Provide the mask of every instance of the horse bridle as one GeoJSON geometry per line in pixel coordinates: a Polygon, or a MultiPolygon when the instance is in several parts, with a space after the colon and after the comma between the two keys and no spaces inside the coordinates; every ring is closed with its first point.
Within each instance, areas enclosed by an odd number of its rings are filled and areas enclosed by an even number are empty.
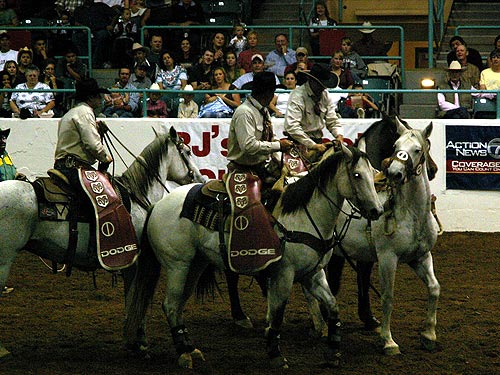
{"type": "Polygon", "coordinates": [[[191,148],[183,142],[182,138],[179,137],[177,141],[173,140],[169,135],[168,139],[172,141],[172,142],[176,147],[188,171],[188,176],[190,179],[190,183],[193,183],[195,179],[195,174],[193,170],[191,169],[190,165],[189,158],[191,155],[191,148]]]}

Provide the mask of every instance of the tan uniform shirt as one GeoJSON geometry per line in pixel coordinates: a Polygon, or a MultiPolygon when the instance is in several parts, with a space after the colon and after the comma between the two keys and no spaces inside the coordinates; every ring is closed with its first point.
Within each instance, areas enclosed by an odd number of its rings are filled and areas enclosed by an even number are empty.
{"type": "Polygon", "coordinates": [[[71,155],[92,165],[97,161],[106,162],[107,155],[99,136],[95,115],[92,108],[87,103],[81,103],[68,111],[60,120],[58,126],[58,140],[55,153],[55,160],[66,158],[65,157],[71,155]]]}
{"type": "Polygon", "coordinates": [[[313,99],[313,93],[308,83],[305,83],[292,91],[289,98],[285,117],[284,128],[293,139],[309,148],[313,147],[315,143],[310,137],[322,138],[323,134],[322,130],[326,127],[335,138],[338,134],[343,135],[343,131],[342,126],[338,124],[338,119],[333,102],[328,95],[328,91],[324,90],[319,101],[319,106],[320,114],[316,114],[314,109],[315,103],[313,99]]]}
{"type": "Polygon", "coordinates": [[[241,165],[250,166],[256,165],[267,160],[268,156],[272,153],[280,150],[280,145],[279,141],[265,141],[261,140],[264,129],[264,117],[260,110],[267,112],[267,108],[265,108],[253,98],[250,95],[243,104],[238,107],[233,114],[229,130],[228,147],[228,160],[233,161],[241,165]]]}

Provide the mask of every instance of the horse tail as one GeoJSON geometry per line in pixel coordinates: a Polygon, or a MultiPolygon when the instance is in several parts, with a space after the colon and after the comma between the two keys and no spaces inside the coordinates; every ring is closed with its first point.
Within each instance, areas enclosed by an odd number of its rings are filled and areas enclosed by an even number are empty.
{"type": "Polygon", "coordinates": [[[203,301],[208,297],[214,298],[216,292],[222,294],[218,284],[216,277],[216,272],[217,268],[212,264],[208,264],[199,277],[195,291],[197,299],[203,301]]]}
{"type": "Polygon", "coordinates": [[[151,210],[150,210],[145,222],[141,240],[141,252],[136,264],[136,272],[129,291],[127,295],[126,312],[126,318],[124,332],[127,344],[136,344],[135,342],[137,335],[144,327],[146,311],[152,302],[157,284],[159,280],[161,270],[161,266],[154,253],[147,235],[147,226],[149,219],[151,210]]]}

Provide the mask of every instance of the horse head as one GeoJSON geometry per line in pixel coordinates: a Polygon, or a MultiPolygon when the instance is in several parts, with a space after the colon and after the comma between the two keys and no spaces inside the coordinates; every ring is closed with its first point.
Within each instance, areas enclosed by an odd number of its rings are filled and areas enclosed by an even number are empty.
{"type": "Polygon", "coordinates": [[[433,128],[432,121],[424,130],[413,129],[396,117],[397,132],[399,137],[394,144],[394,151],[391,157],[384,160],[382,166],[385,174],[392,183],[399,184],[406,182],[413,176],[421,175],[425,166],[426,172],[429,179],[434,177],[437,170],[437,166],[431,158],[429,153],[430,147],[429,137],[433,128]]]}
{"type": "Polygon", "coordinates": [[[339,147],[342,157],[342,162],[339,168],[339,172],[344,168],[345,173],[338,173],[339,179],[339,190],[340,194],[355,206],[365,218],[375,220],[383,214],[383,208],[375,189],[374,176],[377,171],[373,168],[366,154],[355,147],[349,148],[342,144],[339,147]]]}

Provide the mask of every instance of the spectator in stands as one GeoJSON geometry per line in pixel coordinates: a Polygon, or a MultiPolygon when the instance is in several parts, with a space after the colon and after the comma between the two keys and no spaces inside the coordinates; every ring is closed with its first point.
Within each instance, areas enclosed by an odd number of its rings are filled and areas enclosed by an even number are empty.
{"type": "MultiPolygon", "coordinates": [[[[182,26],[203,25],[205,22],[205,18],[203,9],[199,1],[187,0],[173,0],[175,3],[172,7],[173,22],[170,23],[171,25],[182,26]]],[[[178,45],[181,40],[188,37],[195,50],[198,50],[201,44],[201,31],[194,29],[186,29],[173,32],[176,36],[176,45],[178,45]]]]}
{"type": "MultiPolygon", "coordinates": [[[[212,93],[210,94],[205,94],[204,103],[199,112],[199,117],[206,118],[230,118],[235,110],[241,103],[240,93],[212,93]]],[[[215,67],[213,71],[213,84],[211,88],[213,90],[219,90],[223,91],[232,90],[236,90],[236,87],[232,84],[228,82],[226,73],[224,67],[215,67]]]]}
{"type": "Polygon", "coordinates": [[[162,55],[162,60],[160,63],[160,72],[157,77],[156,83],[158,83],[161,90],[179,90],[184,88],[187,83],[188,79],[186,71],[181,65],[177,65],[175,61],[174,56],[170,51],[164,51],[162,55]]]}
{"type": "Polygon", "coordinates": [[[353,49],[360,55],[362,56],[366,64],[374,62],[386,61],[384,59],[378,58],[367,59],[365,56],[386,56],[392,44],[388,42],[385,43],[373,37],[375,29],[371,29],[372,25],[370,22],[366,21],[362,24],[360,31],[362,33],[362,37],[354,43],[353,49]]]}
{"type": "Polygon", "coordinates": [[[31,64],[26,69],[26,82],[16,86],[15,89],[24,90],[40,90],[38,89],[46,90],[46,92],[42,92],[38,91],[32,92],[25,91],[21,92],[13,91],[10,101],[11,109],[13,113],[21,118],[53,116],[53,109],[55,105],[55,100],[49,86],[43,83],[39,82],[39,78],[40,72],[37,66],[31,64]]]}
{"type": "MultiPolygon", "coordinates": [[[[311,70],[314,63],[308,59],[308,50],[304,47],[298,47],[296,50],[296,55],[297,61],[292,64],[287,66],[285,70],[285,77],[288,72],[293,72],[297,75],[299,71],[311,70]]],[[[301,79],[304,79],[304,80],[298,83],[299,85],[305,83],[305,78],[302,74],[301,79]]]]}
{"type": "Polygon", "coordinates": [[[0,26],[17,26],[19,25],[19,21],[16,13],[13,8],[8,8],[7,5],[7,0],[0,0],[0,26]]]}
{"type": "Polygon", "coordinates": [[[265,70],[275,73],[281,79],[284,75],[284,71],[287,66],[296,62],[296,52],[292,49],[288,48],[288,37],[284,34],[280,33],[275,36],[275,43],[276,49],[270,52],[267,56],[265,62],[267,69],[265,70]]]}
{"type": "Polygon", "coordinates": [[[130,9],[126,8],[122,12],[121,17],[114,19],[112,26],[112,32],[113,42],[112,47],[111,62],[114,68],[121,65],[130,65],[132,62],[130,57],[127,52],[130,50],[134,42],[138,38],[137,25],[131,18],[131,13],[130,9]]]}
{"type": "Polygon", "coordinates": [[[479,87],[480,72],[479,68],[475,65],[469,62],[468,57],[468,51],[466,45],[458,45],[455,51],[456,53],[456,59],[461,65],[464,70],[462,73],[462,77],[467,80],[475,87],[479,87]]]}
{"type": "Polygon", "coordinates": [[[54,56],[48,51],[45,37],[42,36],[38,36],[34,38],[32,45],[33,53],[33,64],[39,67],[40,70],[43,70],[46,65],[48,59],[54,56]]]}
{"type": "Polygon", "coordinates": [[[143,65],[147,67],[147,75],[153,83],[155,82],[160,70],[159,66],[155,63],[152,62],[147,59],[147,55],[149,54],[149,48],[143,46],[139,43],[133,43],[131,50],[129,50],[129,54],[133,59],[133,66],[134,70],[137,65],[143,65]]]}
{"type": "MultiPolygon", "coordinates": [[[[252,62],[252,71],[244,74],[237,79],[233,84],[237,89],[251,90],[253,86],[253,81],[254,75],[258,73],[263,72],[265,67],[263,55],[258,54],[253,55],[251,60],[252,62]]],[[[279,79],[275,73],[276,83],[278,85],[281,83],[279,79]]]]}
{"type": "Polygon", "coordinates": [[[3,70],[5,62],[11,60],[13,60],[17,62],[17,59],[18,51],[10,49],[10,37],[6,30],[0,30],[0,70],[3,70]]]}
{"type": "Polygon", "coordinates": [[[75,86],[75,82],[82,80],[86,77],[87,69],[84,63],[77,57],[76,50],[70,45],[66,50],[62,58],[59,59],[56,66],[56,77],[63,82],[65,89],[73,89],[75,86]]]}
{"type": "Polygon", "coordinates": [[[33,58],[33,54],[32,50],[27,47],[22,47],[19,51],[17,56],[18,70],[21,75],[25,75],[27,70],[28,66],[32,65],[33,58]]]}
{"type": "Polygon", "coordinates": [[[252,30],[247,35],[247,40],[248,48],[240,53],[238,57],[238,62],[240,66],[244,69],[246,73],[252,72],[252,57],[256,54],[260,54],[258,55],[264,56],[264,54],[259,50],[257,46],[258,42],[258,35],[256,31],[252,30]]]}
{"type": "MultiPolygon", "coordinates": [[[[480,81],[480,86],[479,86],[481,90],[500,90],[500,49],[495,48],[490,54],[491,66],[481,72],[480,81]]],[[[492,98],[497,96],[496,95],[487,93],[480,96],[492,98]]]]}
{"type": "MultiPolygon", "coordinates": [[[[12,118],[12,111],[10,107],[10,98],[11,94],[10,92],[0,91],[0,116],[3,118],[12,118]]],[[[13,87],[11,84],[10,75],[8,71],[4,70],[0,72],[1,87],[3,89],[12,89],[13,87]]]]}
{"type": "Polygon", "coordinates": [[[214,34],[213,34],[209,48],[213,50],[214,52],[214,63],[219,66],[222,66],[224,61],[224,55],[226,51],[226,47],[225,36],[222,32],[218,32],[214,34]]]}
{"type": "Polygon", "coordinates": [[[150,9],[145,6],[145,0],[133,0],[130,4],[131,15],[131,19],[136,25],[138,30],[147,23],[144,22],[148,18],[146,14],[150,12],[150,9]]]}
{"type": "MultiPolygon", "coordinates": [[[[437,96],[438,104],[440,112],[437,117],[449,119],[469,119],[470,117],[469,111],[471,110],[472,102],[470,93],[460,92],[455,93],[438,93],[437,96]]],[[[472,89],[472,84],[462,77],[462,73],[464,70],[458,61],[453,61],[446,70],[447,71],[446,78],[438,84],[437,88],[443,90],[468,90],[472,89]]]]}
{"type": "MultiPolygon", "coordinates": [[[[61,80],[57,79],[55,73],[56,65],[56,61],[51,58],[47,59],[42,73],[39,78],[40,82],[41,82],[47,85],[52,89],[64,89],[64,84],[61,80]]],[[[61,117],[64,113],[63,101],[64,97],[63,93],[59,92],[59,93],[54,92],[55,105],[53,109],[55,117],[61,117]]]]}
{"type": "Polygon", "coordinates": [[[150,48],[149,52],[146,57],[149,62],[159,65],[161,58],[161,52],[163,48],[163,39],[161,35],[159,34],[152,34],[149,42],[150,44],[150,48]]]}
{"type": "Polygon", "coordinates": [[[241,52],[247,49],[247,39],[244,35],[245,30],[245,26],[242,24],[238,24],[234,26],[233,31],[233,36],[230,41],[228,45],[230,47],[234,49],[237,58],[241,52]]]}
{"type": "Polygon", "coordinates": [[[367,67],[360,55],[352,49],[352,40],[348,37],[344,37],[341,41],[341,48],[344,56],[343,59],[343,67],[350,70],[353,77],[354,81],[358,82],[367,75],[367,67]]]}
{"type": "Polygon", "coordinates": [[[190,85],[186,85],[184,88],[184,92],[182,95],[183,100],[179,103],[178,112],[177,118],[197,118],[199,111],[198,104],[194,100],[194,95],[189,91],[193,91],[193,87],[190,85]]]}
{"type": "MultiPolygon", "coordinates": [[[[92,55],[94,68],[111,68],[110,60],[112,22],[117,13],[109,6],[101,2],[95,2],[92,0],[84,0],[83,5],[76,8],[74,14],[74,22],[75,26],[86,26],[90,28],[92,35],[93,54],[92,55]]],[[[88,43],[86,31],[73,32],[73,41],[81,55],[88,55],[88,43]]]]}
{"type": "MultiPolygon", "coordinates": [[[[344,118],[358,118],[373,117],[373,112],[379,110],[378,106],[374,102],[374,100],[369,94],[361,92],[354,92],[349,94],[342,107],[339,107],[339,111],[340,115],[344,118]]],[[[363,90],[363,85],[359,83],[356,83],[351,87],[356,90],[363,90]]]]}
{"type": "MultiPolygon", "coordinates": [[[[329,12],[325,1],[321,0],[316,2],[315,13],[312,17],[309,23],[310,26],[318,27],[325,26],[333,26],[337,25],[337,22],[329,16],[329,12]]],[[[311,28],[310,31],[310,40],[309,38],[312,54],[316,56],[320,55],[320,49],[319,36],[321,28],[311,28]]]]}
{"type": "Polygon", "coordinates": [[[224,62],[223,66],[226,72],[227,76],[229,82],[233,82],[242,75],[246,72],[239,65],[237,61],[236,53],[230,48],[225,55],[224,62]]]}
{"type": "MultiPolygon", "coordinates": [[[[148,89],[151,87],[152,83],[149,77],[147,77],[147,66],[142,64],[138,64],[134,69],[134,73],[130,76],[130,83],[134,86],[139,89],[148,89]]],[[[138,92],[138,107],[139,111],[143,111],[143,92],[138,92]]]]}
{"type": "MultiPolygon", "coordinates": [[[[338,78],[338,80],[335,80],[336,86],[338,85],[341,89],[350,89],[355,82],[351,73],[350,69],[344,67],[343,62],[344,56],[343,51],[339,50],[334,52],[330,61],[330,72],[335,74],[338,78]]],[[[326,87],[331,87],[328,83],[326,87]]]]}
{"type": "Polygon", "coordinates": [[[18,69],[18,65],[16,61],[12,60],[10,60],[5,63],[4,68],[3,70],[8,72],[10,76],[11,86],[14,87],[18,84],[24,82],[26,78],[21,78],[21,74],[18,69]]]}
{"type": "MultiPolygon", "coordinates": [[[[169,116],[167,108],[167,104],[161,99],[162,93],[158,91],[158,92],[148,92],[147,111],[147,117],[158,118],[165,118],[169,116]]],[[[160,86],[156,83],[153,83],[150,87],[151,90],[160,90],[160,86]]]]}
{"type": "Polygon", "coordinates": [[[205,49],[201,61],[192,68],[191,73],[189,77],[189,82],[195,90],[201,90],[210,89],[211,83],[212,71],[214,67],[214,52],[210,49],[205,49]]]}
{"type": "MultiPolygon", "coordinates": [[[[107,117],[125,117],[130,118],[135,116],[135,112],[138,108],[138,92],[130,92],[128,93],[120,93],[122,100],[114,100],[106,93],[104,103],[105,107],[103,114],[107,117]]],[[[127,67],[123,67],[118,70],[119,77],[113,89],[130,90],[137,89],[129,82],[131,74],[131,69],[127,67]]]]}
{"type": "Polygon", "coordinates": [[[480,71],[484,68],[481,55],[476,49],[467,47],[467,44],[464,39],[460,36],[456,35],[450,39],[449,44],[451,50],[447,56],[447,64],[450,65],[452,61],[457,60],[456,50],[458,46],[462,45],[465,46],[467,51],[468,51],[468,55],[467,60],[468,58],[469,63],[474,64],[480,71]]]}
{"type": "Polygon", "coordinates": [[[181,41],[180,46],[180,50],[178,54],[178,62],[188,73],[190,76],[190,72],[194,65],[196,65],[199,61],[199,55],[193,51],[189,39],[186,38],[181,41]]]}
{"type": "MultiPolygon", "coordinates": [[[[275,117],[279,117],[281,118],[285,116],[289,97],[290,93],[281,89],[276,90],[275,95],[270,104],[269,107],[274,113],[275,117]]],[[[287,90],[294,90],[297,86],[297,79],[296,75],[294,71],[290,71],[285,74],[284,81],[284,85],[287,90]]]]}
{"type": "Polygon", "coordinates": [[[71,15],[73,15],[75,11],[76,8],[84,4],[84,0],[56,0],[55,2],[56,10],[59,15],[62,15],[63,12],[67,12],[71,15]]]}

